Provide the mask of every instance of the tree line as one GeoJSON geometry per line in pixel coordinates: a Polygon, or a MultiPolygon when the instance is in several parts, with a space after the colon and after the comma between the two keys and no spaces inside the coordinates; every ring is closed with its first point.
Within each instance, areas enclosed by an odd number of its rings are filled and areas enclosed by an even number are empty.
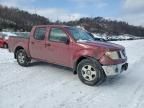
{"type": "Polygon", "coordinates": [[[30,31],[32,27],[32,26],[36,25],[51,24],[63,24],[71,26],[76,26],[78,25],[83,27],[87,30],[91,32],[102,34],[112,35],[116,35],[116,36],[124,34],[129,34],[131,35],[144,37],[144,27],[138,26],[129,25],[127,22],[113,20],[102,18],[104,17],[98,17],[92,18],[88,17],[82,18],[78,20],[66,22],[63,22],[57,21],[53,23],[47,18],[44,17],[36,14],[31,14],[25,11],[21,10],[17,8],[11,8],[4,6],[0,5],[0,31],[4,29],[12,29],[15,31],[30,31]]]}
{"type": "Polygon", "coordinates": [[[46,18],[38,15],[36,14],[31,14],[25,11],[21,10],[20,10],[17,8],[9,8],[5,6],[0,5],[0,30],[8,28],[8,29],[12,29],[11,28],[15,30],[13,31],[18,31],[16,30],[23,31],[31,31],[29,30],[33,27],[31,26],[42,24],[49,24],[50,20],[49,22],[49,19],[46,18]]]}
{"type": "Polygon", "coordinates": [[[76,25],[80,25],[84,27],[87,30],[91,32],[102,34],[104,34],[104,33],[108,35],[114,35],[118,36],[119,35],[128,34],[136,36],[144,37],[144,27],[138,26],[129,25],[127,22],[113,20],[102,18],[104,17],[97,17],[93,18],[85,17],[87,18],[82,18],[76,21],[72,21],[66,22],[63,23],[69,25],[73,26],[76,25]]]}

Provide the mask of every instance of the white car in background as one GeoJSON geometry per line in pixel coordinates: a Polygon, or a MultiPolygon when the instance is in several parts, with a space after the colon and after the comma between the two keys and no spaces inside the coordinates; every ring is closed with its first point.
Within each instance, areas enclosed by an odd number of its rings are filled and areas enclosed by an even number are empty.
{"type": "Polygon", "coordinates": [[[4,39],[9,40],[7,39],[11,36],[18,36],[14,33],[8,32],[1,32],[2,36],[3,34],[4,39]]]}

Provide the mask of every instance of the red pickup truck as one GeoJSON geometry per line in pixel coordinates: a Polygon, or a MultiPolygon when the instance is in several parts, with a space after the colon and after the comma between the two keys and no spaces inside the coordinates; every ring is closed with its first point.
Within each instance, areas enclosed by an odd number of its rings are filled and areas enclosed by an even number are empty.
{"type": "Polygon", "coordinates": [[[20,36],[14,37],[10,37],[8,43],[10,52],[14,52],[14,56],[20,66],[28,66],[30,63],[32,59],[34,59],[51,63],[68,67],[72,69],[73,69],[74,74],[78,74],[79,79],[84,83],[92,86],[104,81],[108,76],[114,76],[119,74],[124,71],[128,69],[127,57],[125,52],[125,48],[123,46],[115,44],[109,42],[105,42],[95,41],[87,32],[77,28],[68,26],[60,25],[41,25],[37,26],[34,26],[31,32],[29,37],[24,37],[20,36]]]}

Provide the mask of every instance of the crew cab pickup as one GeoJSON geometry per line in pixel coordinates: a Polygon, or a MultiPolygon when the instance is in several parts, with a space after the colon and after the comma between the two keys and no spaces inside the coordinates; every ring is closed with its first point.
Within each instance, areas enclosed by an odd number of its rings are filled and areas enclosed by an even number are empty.
{"type": "Polygon", "coordinates": [[[20,36],[14,37],[10,37],[8,41],[9,49],[10,52],[14,52],[14,56],[20,66],[28,66],[31,62],[32,59],[41,60],[39,61],[44,61],[58,65],[64,66],[73,69],[74,74],[78,74],[79,79],[84,83],[91,86],[98,84],[102,82],[108,77],[117,75],[124,71],[128,69],[127,57],[125,52],[125,48],[123,46],[108,42],[95,41],[87,32],[77,28],[63,25],[41,25],[37,26],[34,26],[29,36],[27,37],[20,36]]]}

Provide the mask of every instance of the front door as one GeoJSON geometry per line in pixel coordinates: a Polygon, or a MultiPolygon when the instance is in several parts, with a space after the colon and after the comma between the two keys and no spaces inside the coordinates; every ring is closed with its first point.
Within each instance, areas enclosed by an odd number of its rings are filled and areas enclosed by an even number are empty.
{"type": "Polygon", "coordinates": [[[59,28],[51,28],[48,38],[46,42],[46,50],[48,57],[47,55],[47,60],[51,62],[52,63],[54,63],[65,66],[70,66],[70,58],[71,60],[70,54],[71,56],[70,46],[71,44],[67,42],[69,39],[69,38],[65,32],[64,33],[63,29],[59,28]]]}

